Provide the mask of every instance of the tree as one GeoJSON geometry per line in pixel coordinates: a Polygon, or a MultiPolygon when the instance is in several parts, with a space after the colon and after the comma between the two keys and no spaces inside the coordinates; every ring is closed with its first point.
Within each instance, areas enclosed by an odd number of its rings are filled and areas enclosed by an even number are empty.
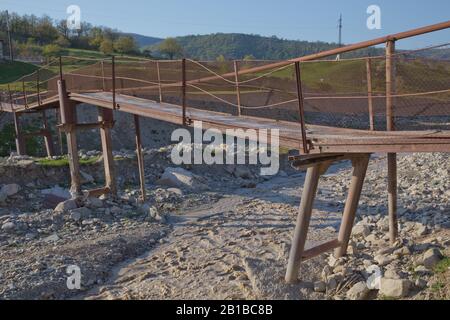
{"type": "Polygon", "coordinates": [[[71,42],[62,35],[59,35],[57,40],[53,43],[63,48],[66,48],[70,46],[71,42]]]}
{"type": "Polygon", "coordinates": [[[99,48],[101,52],[107,55],[111,55],[114,51],[114,45],[112,41],[108,39],[106,39],[102,41],[99,48]]]}
{"type": "Polygon", "coordinates": [[[114,47],[117,52],[123,54],[128,54],[133,53],[137,51],[137,46],[133,37],[127,36],[126,37],[122,36],[117,39],[114,44],[114,47]]]}
{"type": "Polygon", "coordinates": [[[175,58],[173,57],[179,56],[183,54],[183,49],[179,43],[173,38],[167,38],[159,45],[158,50],[163,54],[168,56],[171,61],[175,58]]]}
{"type": "Polygon", "coordinates": [[[225,74],[226,73],[228,68],[227,67],[227,63],[226,58],[222,55],[221,55],[217,57],[216,60],[217,61],[219,70],[221,74],[225,74]]]}
{"type": "Polygon", "coordinates": [[[62,51],[61,47],[56,44],[50,44],[43,47],[43,52],[42,52],[45,57],[49,58],[53,57],[57,57],[61,55],[62,51]]]}

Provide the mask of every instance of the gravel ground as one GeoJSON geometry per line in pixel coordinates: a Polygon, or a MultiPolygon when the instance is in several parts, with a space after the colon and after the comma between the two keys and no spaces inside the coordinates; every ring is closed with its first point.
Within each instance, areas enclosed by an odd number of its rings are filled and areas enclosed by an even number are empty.
{"type": "MultiPolygon", "coordinates": [[[[386,162],[383,156],[374,156],[371,160],[349,249],[349,256],[336,260],[328,253],[302,264],[300,283],[293,285],[285,285],[283,279],[305,173],[286,170],[271,179],[259,177],[252,168],[187,168],[186,175],[192,183],[188,188],[148,184],[149,202],[144,206],[136,204],[136,187],[129,187],[120,199],[96,201],[87,199],[76,208],[60,212],[39,208],[44,201],[38,189],[21,185],[21,190],[8,198],[0,210],[0,260],[0,294],[2,298],[43,299],[76,298],[99,299],[414,299],[449,298],[448,261],[450,242],[450,170],[448,154],[399,155],[399,213],[400,239],[394,247],[388,246],[386,210],[386,162]],[[66,268],[70,265],[79,265],[82,273],[82,290],[68,290],[66,268]],[[370,271],[373,266],[378,267],[380,287],[368,288],[366,282],[372,275],[370,271]],[[29,212],[17,212],[15,203],[29,202],[29,212]]],[[[321,179],[307,243],[307,247],[335,238],[338,231],[351,171],[348,163],[344,162],[334,166],[321,179]]],[[[150,176],[161,176],[161,167],[158,172],[151,172],[150,176]]]]}

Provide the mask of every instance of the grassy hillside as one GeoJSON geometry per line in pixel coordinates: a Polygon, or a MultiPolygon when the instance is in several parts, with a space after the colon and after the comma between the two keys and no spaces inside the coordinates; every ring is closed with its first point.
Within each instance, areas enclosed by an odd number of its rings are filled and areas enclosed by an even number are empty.
{"type": "Polygon", "coordinates": [[[35,71],[39,67],[32,64],[21,62],[15,61],[13,62],[8,61],[0,63],[0,84],[3,84],[14,81],[24,75],[29,74],[35,71]]]}

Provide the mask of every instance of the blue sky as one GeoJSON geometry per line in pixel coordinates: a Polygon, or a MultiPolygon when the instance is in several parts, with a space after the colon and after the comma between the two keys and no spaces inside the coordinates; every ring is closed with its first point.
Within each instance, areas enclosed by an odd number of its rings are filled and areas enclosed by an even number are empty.
{"type": "MultiPolygon", "coordinates": [[[[266,36],[276,36],[289,39],[333,41],[337,42],[337,22],[339,13],[344,15],[343,43],[352,43],[434,23],[450,20],[450,0],[340,0],[322,0],[318,1],[308,0],[223,0],[219,1],[191,0],[61,0],[0,0],[0,9],[13,11],[22,14],[47,15],[60,19],[67,17],[66,8],[73,3],[81,7],[82,19],[96,25],[104,25],[124,31],[159,37],[176,36],[191,34],[205,34],[217,32],[233,32],[258,34],[266,36]],[[381,6],[382,30],[368,30],[366,26],[367,7],[373,4],[381,6]]],[[[398,46],[404,48],[417,48],[422,46],[450,42],[450,29],[427,36],[423,36],[414,40],[401,41],[398,46]]]]}

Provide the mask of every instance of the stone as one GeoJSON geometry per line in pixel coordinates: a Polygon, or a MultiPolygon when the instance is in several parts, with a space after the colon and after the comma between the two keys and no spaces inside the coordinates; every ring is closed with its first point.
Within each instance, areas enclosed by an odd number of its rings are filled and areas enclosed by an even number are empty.
{"type": "Polygon", "coordinates": [[[116,206],[113,206],[110,210],[111,213],[115,215],[118,215],[122,213],[123,211],[122,209],[116,206]]]}
{"type": "Polygon", "coordinates": [[[70,210],[70,217],[73,221],[77,222],[88,217],[92,212],[91,210],[85,207],[81,207],[76,209],[70,210]]]}
{"type": "Polygon", "coordinates": [[[2,187],[0,191],[0,194],[3,194],[7,196],[8,197],[12,196],[18,193],[21,189],[21,187],[17,184],[7,184],[2,187]]]}
{"type": "Polygon", "coordinates": [[[183,191],[181,189],[177,188],[168,188],[167,191],[175,194],[179,196],[183,196],[183,191]]]}
{"type": "Polygon", "coordinates": [[[170,167],[166,168],[162,176],[156,183],[160,185],[164,186],[197,190],[206,190],[209,188],[202,182],[202,178],[182,168],[176,168],[170,167]]]}
{"type": "Polygon", "coordinates": [[[54,210],[54,211],[59,212],[64,212],[75,209],[78,207],[76,200],[72,199],[68,199],[70,200],[67,200],[58,204],[54,210]]]}
{"type": "Polygon", "coordinates": [[[385,255],[378,255],[374,257],[374,259],[380,267],[381,266],[385,266],[389,264],[393,261],[394,261],[394,257],[385,255]]]}
{"type": "Polygon", "coordinates": [[[422,265],[429,269],[432,269],[443,257],[443,256],[440,250],[436,248],[431,248],[426,251],[419,260],[418,264],[422,265]]]}
{"type": "Polygon", "coordinates": [[[237,165],[239,166],[235,166],[233,174],[236,178],[239,178],[247,180],[253,178],[253,175],[247,166],[241,166],[237,165]]]}
{"type": "Polygon", "coordinates": [[[379,294],[386,297],[398,298],[402,298],[407,296],[411,287],[411,283],[409,280],[405,279],[390,279],[383,277],[380,282],[380,289],[379,294]]]}
{"type": "Polygon", "coordinates": [[[353,300],[365,300],[367,299],[370,292],[370,289],[369,289],[364,281],[361,281],[352,286],[346,295],[348,299],[353,300]]]}
{"type": "Polygon", "coordinates": [[[51,235],[43,239],[44,242],[55,242],[59,240],[60,239],[58,235],[56,234],[52,234],[54,235],[51,235]]]}
{"type": "Polygon", "coordinates": [[[12,222],[7,222],[2,225],[1,230],[2,230],[6,232],[11,232],[15,230],[16,229],[16,225],[12,222]]]}
{"type": "Polygon", "coordinates": [[[415,229],[415,233],[417,236],[421,236],[426,235],[428,230],[427,229],[426,225],[424,225],[420,223],[417,223],[415,229]]]}
{"type": "Polygon", "coordinates": [[[80,171],[81,182],[82,184],[89,183],[93,183],[95,181],[92,175],[89,174],[81,170],[80,171]]]}
{"type": "Polygon", "coordinates": [[[42,190],[41,193],[41,194],[46,195],[52,195],[61,198],[65,199],[69,199],[71,196],[69,190],[62,188],[58,186],[55,186],[55,187],[47,189],[42,190]]]}
{"type": "Polygon", "coordinates": [[[87,200],[87,204],[89,207],[96,208],[102,208],[104,205],[103,201],[96,197],[89,197],[87,200]]]}
{"type": "Polygon", "coordinates": [[[427,286],[427,281],[423,279],[417,278],[414,284],[416,288],[421,289],[425,289],[427,286]]]}
{"type": "Polygon", "coordinates": [[[314,283],[314,290],[315,292],[319,292],[322,293],[326,291],[326,283],[322,281],[318,281],[314,283]]]}
{"type": "Polygon", "coordinates": [[[370,229],[367,225],[362,223],[358,223],[353,227],[352,234],[356,236],[361,236],[365,238],[371,233],[370,229]]]}

